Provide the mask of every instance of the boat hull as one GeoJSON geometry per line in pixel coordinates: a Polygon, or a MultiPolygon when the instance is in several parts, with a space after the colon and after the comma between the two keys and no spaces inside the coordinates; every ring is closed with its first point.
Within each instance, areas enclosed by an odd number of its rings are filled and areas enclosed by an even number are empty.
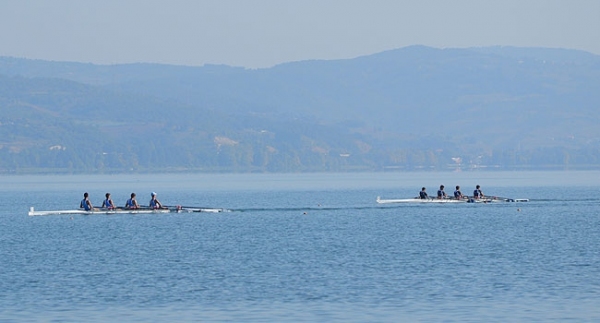
{"type": "Polygon", "coordinates": [[[381,204],[404,203],[442,203],[440,204],[449,203],[465,203],[468,201],[466,200],[444,199],[422,199],[418,198],[398,199],[380,199],[378,196],[377,201],[377,203],[381,204]]]}
{"type": "Polygon", "coordinates": [[[455,203],[488,203],[511,202],[529,202],[529,199],[522,198],[518,199],[500,198],[494,197],[479,199],[474,199],[472,198],[459,200],[453,199],[422,199],[418,198],[396,199],[382,199],[379,197],[377,197],[377,203],[382,204],[404,203],[423,204],[432,203],[436,204],[455,203]]]}
{"type": "Polygon", "coordinates": [[[30,216],[65,215],[108,215],[131,214],[155,214],[196,212],[215,213],[223,212],[223,209],[211,208],[179,208],[157,209],[118,209],[114,210],[102,209],[97,209],[93,211],[86,211],[81,209],[75,210],[60,210],[40,211],[36,211],[32,206],[27,214],[30,216]]]}

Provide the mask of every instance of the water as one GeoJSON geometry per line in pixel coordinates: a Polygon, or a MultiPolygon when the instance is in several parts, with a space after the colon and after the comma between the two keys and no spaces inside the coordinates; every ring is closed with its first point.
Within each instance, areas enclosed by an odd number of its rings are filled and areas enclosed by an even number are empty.
{"type": "Polygon", "coordinates": [[[600,230],[598,173],[594,172],[535,173],[489,173],[224,175],[34,176],[0,177],[0,321],[145,321],[169,322],[176,321],[354,321],[359,322],[438,321],[560,321],[587,322],[600,320],[600,230]],[[215,214],[117,215],[27,217],[27,209],[67,209],[77,206],[83,191],[88,191],[97,205],[108,190],[120,206],[133,190],[145,205],[152,190],[164,204],[222,207],[233,211],[215,214]],[[412,197],[425,184],[432,192],[442,182],[447,188],[459,183],[467,193],[478,183],[486,194],[517,198],[531,198],[532,202],[503,204],[377,205],[374,198],[412,197]]]}

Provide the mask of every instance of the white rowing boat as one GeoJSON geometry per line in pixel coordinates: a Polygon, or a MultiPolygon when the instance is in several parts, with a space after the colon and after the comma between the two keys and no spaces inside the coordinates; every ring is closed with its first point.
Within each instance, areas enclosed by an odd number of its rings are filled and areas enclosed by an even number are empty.
{"type": "Polygon", "coordinates": [[[37,211],[31,206],[28,213],[29,216],[63,215],[101,215],[124,214],[155,214],[174,213],[195,212],[216,213],[223,212],[225,209],[215,208],[201,208],[179,207],[173,207],[161,209],[139,208],[141,209],[121,209],[123,208],[113,209],[98,208],[91,211],[87,211],[83,209],[61,210],[37,211]]]}
{"type": "Polygon", "coordinates": [[[520,198],[520,199],[505,198],[495,197],[488,197],[480,199],[474,199],[472,198],[459,200],[451,198],[442,199],[432,198],[424,199],[416,198],[394,199],[381,199],[378,195],[376,202],[380,204],[405,203],[487,203],[510,202],[529,202],[529,199],[520,198]]]}
{"type": "Polygon", "coordinates": [[[414,198],[396,199],[382,199],[378,196],[376,202],[380,204],[403,203],[465,203],[468,201],[467,200],[445,199],[435,199],[431,198],[427,199],[414,198]]]}

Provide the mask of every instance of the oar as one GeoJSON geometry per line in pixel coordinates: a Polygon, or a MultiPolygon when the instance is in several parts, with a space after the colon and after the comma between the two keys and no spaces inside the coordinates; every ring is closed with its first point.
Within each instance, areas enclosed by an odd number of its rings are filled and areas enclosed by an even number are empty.
{"type": "Polygon", "coordinates": [[[477,199],[476,200],[474,196],[471,196],[473,197],[466,195],[463,196],[465,199],[466,197],[467,203],[474,203],[478,200],[477,199]]]}
{"type": "Polygon", "coordinates": [[[165,207],[172,210],[195,210],[210,209],[214,209],[209,207],[191,206],[185,206],[177,205],[175,206],[163,206],[165,207]]]}
{"type": "Polygon", "coordinates": [[[492,196],[491,198],[490,196],[491,199],[496,200],[504,200],[506,202],[514,202],[514,199],[513,198],[509,198],[496,196],[492,196]]]}

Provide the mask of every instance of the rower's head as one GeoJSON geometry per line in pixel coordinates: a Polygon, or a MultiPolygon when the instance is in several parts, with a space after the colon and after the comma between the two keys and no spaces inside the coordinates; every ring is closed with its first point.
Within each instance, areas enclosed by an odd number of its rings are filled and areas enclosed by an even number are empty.
{"type": "Polygon", "coordinates": [[[480,185],[476,185],[476,189],[480,189],[480,185]]]}
{"type": "Polygon", "coordinates": [[[153,191],[151,194],[151,197],[155,197],[156,195],[155,191],[154,193],[153,191]]]}
{"type": "Polygon", "coordinates": [[[460,186],[458,184],[456,187],[456,190],[459,190],[460,188],[460,186]]]}
{"type": "Polygon", "coordinates": [[[427,189],[424,187],[422,187],[422,191],[425,191],[427,189]]]}
{"type": "Polygon", "coordinates": [[[110,193],[106,193],[105,195],[107,199],[109,198],[111,194],[110,193]]]}
{"type": "Polygon", "coordinates": [[[89,195],[86,191],[84,194],[84,198],[88,198],[89,196],[89,195]]]}
{"type": "Polygon", "coordinates": [[[133,198],[137,195],[135,193],[131,193],[131,198],[133,198]]]}
{"type": "Polygon", "coordinates": [[[440,185],[440,189],[444,190],[442,189],[444,189],[444,185],[440,185]]]}

